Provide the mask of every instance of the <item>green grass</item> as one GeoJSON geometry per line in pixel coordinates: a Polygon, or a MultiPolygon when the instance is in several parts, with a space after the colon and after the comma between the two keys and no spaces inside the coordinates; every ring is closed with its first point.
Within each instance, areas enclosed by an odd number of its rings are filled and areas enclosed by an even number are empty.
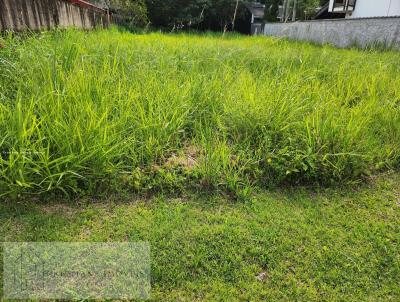
{"type": "Polygon", "coordinates": [[[77,199],[76,203],[55,201],[46,203],[38,201],[0,203],[0,241],[89,241],[94,242],[149,241],[151,246],[151,257],[152,301],[299,301],[394,302],[400,300],[400,174],[394,173],[377,178],[369,184],[355,189],[322,189],[317,191],[301,188],[257,192],[252,199],[244,203],[234,201],[221,195],[184,195],[177,198],[170,198],[160,194],[151,199],[128,197],[120,199],[116,196],[101,200],[77,199]],[[263,273],[264,278],[260,282],[256,277],[263,273]]]}
{"type": "Polygon", "coordinates": [[[400,108],[400,52],[343,50],[261,37],[198,35],[129,34],[113,29],[106,31],[57,31],[26,35],[6,35],[0,38],[0,113],[0,241],[89,241],[94,242],[149,241],[151,245],[152,276],[152,301],[400,301],[400,295],[400,108]],[[60,192],[70,198],[60,202],[60,192]],[[395,170],[390,174],[381,174],[385,170],[395,170]],[[213,190],[224,194],[209,194],[213,190]]]}
{"type": "Polygon", "coordinates": [[[24,37],[8,34],[0,40],[0,98],[0,195],[16,198],[27,194],[64,193],[68,195],[95,195],[118,191],[176,191],[189,187],[197,190],[216,189],[230,193],[234,198],[248,196],[251,188],[263,188],[284,183],[330,184],[356,182],[378,171],[400,167],[400,52],[340,50],[327,46],[322,47],[261,37],[206,35],[168,35],[158,34],[134,35],[113,29],[108,31],[83,32],[74,30],[49,32],[24,37]]]}

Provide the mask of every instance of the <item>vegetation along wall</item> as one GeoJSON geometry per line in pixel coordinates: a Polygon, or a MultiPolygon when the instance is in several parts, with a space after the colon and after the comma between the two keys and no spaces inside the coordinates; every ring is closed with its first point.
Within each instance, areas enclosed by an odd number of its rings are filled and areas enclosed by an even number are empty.
{"type": "Polygon", "coordinates": [[[35,30],[48,29],[55,27],[68,27],[72,26],[80,28],[89,29],[99,26],[108,27],[108,16],[104,11],[90,8],[86,8],[71,4],[67,1],[59,0],[0,0],[0,31],[9,30],[21,31],[27,29],[35,30]]]}
{"type": "Polygon", "coordinates": [[[376,45],[375,44],[393,47],[400,49],[400,17],[379,17],[377,18],[343,19],[320,20],[295,22],[293,23],[266,23],[264,29],[264,34],[268,36],[273,36],[286,37],[290,39],[314,42],[320,44],[330,44],[344,48],[354,46],[366,47],[376,45]]]}

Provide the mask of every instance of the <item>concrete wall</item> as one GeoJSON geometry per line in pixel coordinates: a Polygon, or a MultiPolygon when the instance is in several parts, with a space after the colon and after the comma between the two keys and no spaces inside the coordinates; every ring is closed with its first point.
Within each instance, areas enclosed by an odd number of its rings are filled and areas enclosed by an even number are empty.
{"type": "Polygon", "coordinates": [[[103,12],[79,7],[62,0],[0,0],[0,31],[9,30],[21,31],[26,29],[37,30],[48,29],[56,27],[66,28],[70,26],[87,29],[93,28],[97,26],[108,27],[108,16],[103,12]]]}
{"type": "Polygon", "coordinates": [[[263,24],[261,23],[252,23],[251,26],[251,34],[254,35],[259,35],[263,33],[262,30],[263,32],[263,24]]]}
{"type": "Polygon", "coordinates": [[[391,18],[373,18],[351,19],[338,19],[324,20],[306,21],[290,23],[266,23],[264,27],[264,34],[270,36],[285,37],[296,40],[309,41],[321,44],[331,44],[343,48],[356,45],[363,47],[369,46],[377,43],[377,42],[400,49],[400,17],[395,17],[391,18]]]}
{"type": "Polygon", "coordinates": [[[354,12],[347,17],[352,18],[374,17],[385,16],[400,16],[400,0],[357,0],[356,5],[354,12]]]}

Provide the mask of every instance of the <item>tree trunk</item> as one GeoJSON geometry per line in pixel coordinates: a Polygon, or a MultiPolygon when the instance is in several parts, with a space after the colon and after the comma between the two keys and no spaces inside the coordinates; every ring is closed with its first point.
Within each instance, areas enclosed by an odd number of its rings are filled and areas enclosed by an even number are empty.
{"type": "Polygon", "coordinates": [[[286,3],[285,13],[284,17],[284,21],[285,23],[288,22],[290,15],[290,9],[292,2],[292,0],[287,0],[286,3]]]}
{"type": "Polygon", "coordinates": [[[292,21],[294,22],[296,21],[297,7],[297,0],[294,0],[293,6],[293,10],[292,21]]]}
{"type": "Polygon", "coordinates": [[[237,14],[237,12],[239,4],[239,0],[237,0],[236,3],[234,14],[232,21],[232,31],[234,31],[236,18],[237,14]]]}
{"type": "Polygon", "coordinates": [[[283,9],[282,14],[282,22],[285,22],[286,17],[286,13],[287,5],[288,0],[284,0],[282,8],[283,9]]]}

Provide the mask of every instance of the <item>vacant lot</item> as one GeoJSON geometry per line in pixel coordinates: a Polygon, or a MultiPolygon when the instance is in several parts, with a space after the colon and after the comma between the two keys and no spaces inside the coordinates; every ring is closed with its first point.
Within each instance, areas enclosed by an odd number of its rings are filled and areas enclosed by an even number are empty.
{"type": "Polygon", "coordinates": [[[96,32],[58,31],[32,36],[6,36],[0,40],[0,241],[92,241],[96,242],[149,241],[151,245],[152,300],[164,301],[400,301],[400,178],[398,171],[400,161],[400,53],[337,49],[263,38],[208,35],[135,35],[114,30],[96,32]]]}
{"type": "Polygon", "coordinates": [[[0,52],[0,194],[13,197],[28,193],[96,194],[109,191],[174,191],[188,187],[199,189],[219,189],[236,197],[247,196],[250,187],[263,187],[284,183],[331,183],[355,181],[384,169],[397,168],[400,162],[400,54],[395,52],[341,50],[263,38],[211,35],[164,35],[160,34],[134,35],[111,30],[87,33],[74,31],[44,33],[33,37],[2,37],[0,52]]]}

